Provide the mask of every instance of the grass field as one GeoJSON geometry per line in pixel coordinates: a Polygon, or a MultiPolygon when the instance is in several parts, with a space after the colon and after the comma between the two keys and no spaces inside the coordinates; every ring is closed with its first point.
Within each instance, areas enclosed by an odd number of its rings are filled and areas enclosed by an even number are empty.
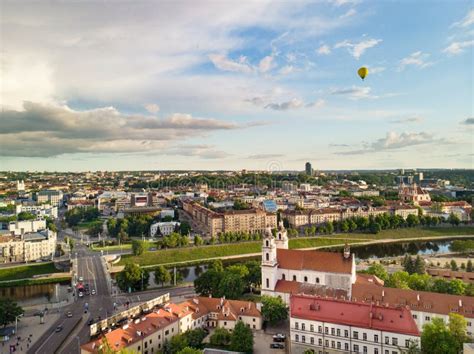
{"type": "MultiPolygon", "coordinates": [[[[103,246],[95,245],[93,246],[93,250],[99,251],[103,250],[105,252],[106,250],[113,251],[125,250],[129,250],[133,247],[131,247],[131,243],[126,243],[128,244],[122,244],[121,246],[117,245],[109,246],[101,247],[103,246]]],[[[145,249],[156,248],[156,243],[154,242],[144,241],[145,245],[145,249]]]]}
{"type": "Polygon", "coordinates": [[[101,224],[104,222],[101,220],[93,220],[91,221],[82,221],[77,225],[79,229],[88,229],[92,227],[93,225],[97,224],[101,224]]]}
{"type": "MultiPolygon", "coordinates": [[[[162,250],[150,252],[145,252],[142,256],[123,255],[119,264],[124,264],[129,261],[137,263],[143,266],[150,266],[155,265],[197,261],[212,258],[251,254],[261,252],[261,241],[253,241],[251,242],[237,243],[197,247],[192,247],[162,250]]],[[[474,235],[474,227],[443,227],[429,229],[413,228],[390,230],[384,230],[377,235],[357,233],[338,234],[333,236],[317,237],[307,237],[293,238],[289,240],[289,248],[293,249],[342,245],[346,243],[351,244],[374,240],[435,237],[459,235],[474,235]]]]}
{"type": "Polygon", "coordinates": [[[50,263],[42,263],[38,264],[24,265],[16,267],[6,268],[0,268],[0,281],[13,280],[17,279],[19,280],[32,277],[35,275],[54,273],[58,272],[53,263],[49,262],[50,263]]]}

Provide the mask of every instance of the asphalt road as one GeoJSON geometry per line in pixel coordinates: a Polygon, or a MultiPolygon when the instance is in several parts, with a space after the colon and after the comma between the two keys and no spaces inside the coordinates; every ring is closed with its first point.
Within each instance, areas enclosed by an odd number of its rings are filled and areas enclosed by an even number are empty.
{"type": "Polygon", "coordinates": [[[97,295],[86,295],[82,298],[76,298],[74,303],[62,309],[64,315],[29,349],[28,354],[34,354],[68,353],[75,354],[80,353],[79,343],[86,343],[89,339],[89,328],[86,323],[93,315],[95,320],[99,315],[104,318],[113,311],[113,301],[109,295],[108,285],[108,281],[101,262],[100,254],[94,254],[81,245],[77,245],[73,252],[77,254],[77,277],[84,277],[84,283],[88,283],[91,291],[95,289],[97,295]],[[56,333],[55,328],[60,325],[64,327],[60,332],[56,333]],[[69,311],[73,313],[72,318],[67,318],[65,314],[69,311]],[[85,312],[85,304],[88,303],[89,311],[85,312]]]}

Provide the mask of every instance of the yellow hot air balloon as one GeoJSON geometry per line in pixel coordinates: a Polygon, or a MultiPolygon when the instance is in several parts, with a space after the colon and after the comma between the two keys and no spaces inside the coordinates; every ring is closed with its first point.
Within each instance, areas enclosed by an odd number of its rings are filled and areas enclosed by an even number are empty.
{"type": "Polygon", "coordinates": [[[358,75],[362,78],[360,79],[364,80],[368,73],[368,68],[364,67],[362,67],[358,69],[358,75]]]}

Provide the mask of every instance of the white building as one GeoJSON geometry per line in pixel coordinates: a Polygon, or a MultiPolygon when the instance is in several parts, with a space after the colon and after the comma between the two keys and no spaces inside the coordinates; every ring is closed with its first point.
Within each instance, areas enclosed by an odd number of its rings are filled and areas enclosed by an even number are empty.
{"type": "Polygon", "coordinates": [[[281,222],[275,237],[269,229],[263,237],[262,256],[262,295],[279,296],[288,304],[290,293],[309,293],[330,296],[342,296],[350,299],[352,285],[356,280],[355,256],[350,253],[348,246],[344,249],[344,253],[324,252],[309,250],[289,250],[287,232],[281,222]]]}
{"type": "Polygon", "coordinates": [[[162,209],[160,212],[160,218],[162,219],[166,217],[170,217],[174,218],[175,214],[175,213],[174,209],[162,209]]]}
{"type": "Polygon", "coordinates": [[[21,235],[26,233],[35,232],[46,229],[46,220],[41,219],[37,219],[35,220],[13,221],[9,223],[8,227],[8,231],[12,234],[16,236],[21,235]]]}
{"type": "Polygon", "coordinates": [[[40,204],[38,205],[16,205],[16,214],[19,214],[21,212],[26,212],[34,214],[40,217],[49,217],[55,219],[58,217],[58,207],[47,204],[40,204]]]}
{"type": "Polygon", "coordinates": [[[25,191],[25,184],[23,180],[18,180],[16,183],[16,187],[17,191],[25,191]]]}
{"type": "Polygon", "coordinates": [[[401,353],[410,346],[412,342],[419,342],[419,331],[411,315],[410,310],[405,307],[394,308],[363,303],[301,295],[292,295],[290,302],[290,329],[291,353],[300,354],[312,349],[316,353],[342,353],[393,354],[401,353]]]}
{"type": "Polygon", "coordinates": [[[20,236],[16,236],[12,234],[0,236],[0,263],[23,262],[30,262],[43,259],[52,259],[56,248],[56,233],[48,229],[42,230],[43,231],[25,233],[20,236]]]}
{"type": "Polygon", "coordinates": [[[52,205],[54,205],[61,206],[63,202],[63,195],[62,191],[58,190],[42,190],[37,193],[37,202],[40,203],[48,203],[52,205]]]}
{"type": "Polygon", "coordinates": [[[161,235],[165,236],[169,235],[175,231],[176,227],[180,227],[180,223],[171,221],[172,222],[163,222],[153,223],[150,227],[150,237],[155,237],[157,234],[159,229],[161,235]]]}

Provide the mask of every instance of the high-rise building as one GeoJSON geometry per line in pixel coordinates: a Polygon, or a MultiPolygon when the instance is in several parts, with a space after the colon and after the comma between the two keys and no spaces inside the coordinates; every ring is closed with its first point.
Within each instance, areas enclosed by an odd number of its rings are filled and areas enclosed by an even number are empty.
{"type": "Polygon", "coordinates": [[[310,162],[306,162],[305,167],[305,172],[306,174],[311,176],[313,173],[313,171],[312,166],[310,162]]]}

